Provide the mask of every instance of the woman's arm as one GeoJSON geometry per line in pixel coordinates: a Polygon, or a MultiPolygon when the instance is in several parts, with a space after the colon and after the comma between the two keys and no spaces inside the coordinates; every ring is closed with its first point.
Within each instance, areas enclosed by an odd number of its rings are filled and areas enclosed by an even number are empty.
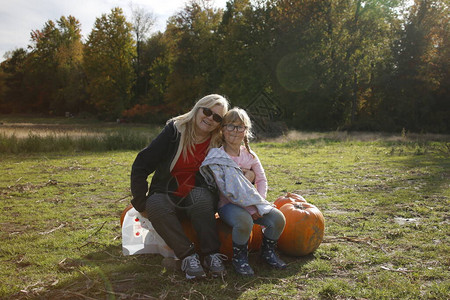
{"type": "Polygon", "coordinates": [[[242,169],[244,175],[250,182],[254,184],[255,182],[255,177],[256,177],[254,172],[250,169],[245,168],[241,168],[241,171],[242,169]]]}
{"type": "Polygon", "coordinates": [[[131,173],[131,191],[133,196],[132,203],[136,210],[141,212],[145,210],[145,202],[147,197],[148,187],[147,177],[155,171],[158,165],[163,159],[167,153],[168,146],[170,142],[174,138],[175,130],[173,123],[170,124],[166,125],[160,134],[145,148],[139,152],[132,166],[131,173]]]}

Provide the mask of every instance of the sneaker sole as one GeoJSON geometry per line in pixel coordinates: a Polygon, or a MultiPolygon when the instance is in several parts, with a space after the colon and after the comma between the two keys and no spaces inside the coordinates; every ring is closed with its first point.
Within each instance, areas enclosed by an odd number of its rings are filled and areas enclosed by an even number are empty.
{"type": "Polygon", "coordinates": [[[249,277],[254,276],[254,273],[249,273],[239,272],[236,270],[235,269],[235,273],[239,275],[249,277]]]}
{"type": "Polygon", "coordinates": [[[204,269],[207,270],[210,275],[214,278],[221,277],[221,276],[225,276],[227,273],[225,268],[223,271],[217,271],[215,272],[210,270],[208,266],[203,264],[204,269]]]}
{"type": "Polygon", "coordinates": [[[198,276],[186,274],[186,279],[190,280],[197,279],[201,279],[206,278],[206,274],[203,274],[198,276]]]}
{"type": "Polygon", "coordinates": [[[211,276],[214,278],[225,276],[227,274],[226,271],[222,271],[224,272],[210,272],[211,276]]]}

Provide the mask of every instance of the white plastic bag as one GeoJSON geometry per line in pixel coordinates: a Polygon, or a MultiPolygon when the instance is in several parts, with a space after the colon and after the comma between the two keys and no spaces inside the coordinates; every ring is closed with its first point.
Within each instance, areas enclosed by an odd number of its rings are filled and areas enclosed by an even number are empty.
{"type": "Polygon", "coordinates": [[[131,208],[125,215],[122,226],[122,247],[124,255],[129,255],[149,253],[158,253],[165,257],[170,257],[174,258],[176,257],[173,251],[164,241],[155,230],[149,220],[140,215],[138,211],[133,208],[131,208]]]}

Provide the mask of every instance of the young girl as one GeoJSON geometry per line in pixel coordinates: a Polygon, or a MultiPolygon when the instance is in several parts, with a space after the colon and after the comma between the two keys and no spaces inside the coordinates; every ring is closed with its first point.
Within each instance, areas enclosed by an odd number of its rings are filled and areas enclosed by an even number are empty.
{"type": "Polygon", "coordinates": [[[248,141],[251,136],[251,122],[246,112],[239,108],[234,108],[224,115],[222,124],[223,146],[218,149],[211,149],[204,163],[211,169],[220,192],[220,197],[218,208],[221,219],[232,227],[233,254],[232,263],[237,273],[244,275],[253,275],[254,273],[248,262],[248,242],[254,223],[264,226],[261,254],[263,260],[273,267],[282,269],[286,267],[285,263],[278,257],[274,250],[285,225],[285,219],[283,214],[266,200],[267,186],[267,180],[262,166],[256,154],[250,149],[248,141]],[[246,178],[240,170],[250,170],[254,171],[256,189],[246,178]],[[234,167],[241,174],[232,174],[227,176],[227,167],[234,167]]]}

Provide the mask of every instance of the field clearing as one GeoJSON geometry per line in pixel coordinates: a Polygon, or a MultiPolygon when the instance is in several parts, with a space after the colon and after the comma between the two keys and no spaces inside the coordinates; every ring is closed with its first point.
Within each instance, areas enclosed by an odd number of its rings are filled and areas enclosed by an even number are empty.
{"type": "Polygon", "coordinates": [[[9,137],[13,136],[22,139],[27,138],[30,136],[46,137],[48,136],[77,138],[89,136],[96,137],[102,136],[106,134],[123,130],[132,130],[144,134],[147,129],[147,134],[150,127],[156,127],[151,125],[107,123],[75,124],[69,124],[62,122],[60,123],[36,123],[14,122],[2,122],[0,125],[0,136],[9,137]]]}
{"type": "Polygon", "coordinates": [[[17,123],[15,124],[3,124],[0,127],[0,134],[9,137],[14,136],[21,139],[29,137],[30,135],[42,137],[49,136],[54,136],[59,137],[70,136],[74,138],[77,138],[85,136],[97,136],[105,134],[99,130],[95,131],[89,126],[75,126],[71,125],[51,124],[42,124],[42,125],[26,123],[17,123]]]}
{"type": "Polygon", "coordinates": [[[264,165],[269,181],[268,200],[272,201],[289,191],[301,194],[323,212],[326,223],[324,242],[312,255],[298,258],[281,255],[288,264],[286,271],[272,270],[260,264],[257,252],[249,255],[256,274],[254,278],[242,278],[233,273],[231,265],[227,264],[228,274],[225,278],[192,282],[185,280],[182,273],[162,264],[162,257],[158,255],[122,256],[119,215],[130,201],[129,182],[130,167],[138,150],[94,151],[63,151],[28,153],[0,153],[0,207],[3,213],[0,217],[0,298],[9,299],[447,299],[450,292],[450,212],[450,154],[448,137],[440,136],[399,134],[390,136],[379,134],[353,136],[349,133],[292,133],[280,138],[251,143],[264,165]]]}
{"type": "MultiPolygon", "coordinates": [[[[31,136],[44,137],[52,136],[77,138],[89,136],[96,137],[103,136],[106,134],[119,131],[130,131],[137,132],[143,135],[148,134],[149,130],[153,133],[157,132],[162,126],[157,126],[156,131],[154,125],[140,124],[101,123],[95,122],[85,124],[81,123],[71,123],[79,121],[65,118],[53,119],[50,123],[48,119],[32,119],[33,122],[25,122],[25,120],[18,120],[4,119],[0,114],[0,136],[9,137],[13,136],[20,139],[24,139],[31,136]]],[[[258,141],[281,143],[293,141],[301,141],[321,139],[327,139],[339,141],[373,141],[396,142],[414,141],[418,142],[435,141],[450,142],[450,136],[443,134],[426,134],[408,133],[406,130],[400,133],[356,132],[339,131],[329,132],[308,132],[302,131],[290,130],[276,137],[264,137],[263,131],[258,141]]]]}
{"type": "Polygon", "coordinates": [[[35,119],[38,123],[12,122],[8,119],[6,121],[0,117],[0,153],[35,153],[40,152],[45,153],[67,151],[71,152],[84,151],[105,151],[122,149],[125,150],[136,150],[141,149],[147,145],[160,131],[163,126],[157,126],[145,124],[129,124],[90,122],[71,124],[75,120],[61,118],[52,120],[52,124],[49,119],[35,119]]]}

